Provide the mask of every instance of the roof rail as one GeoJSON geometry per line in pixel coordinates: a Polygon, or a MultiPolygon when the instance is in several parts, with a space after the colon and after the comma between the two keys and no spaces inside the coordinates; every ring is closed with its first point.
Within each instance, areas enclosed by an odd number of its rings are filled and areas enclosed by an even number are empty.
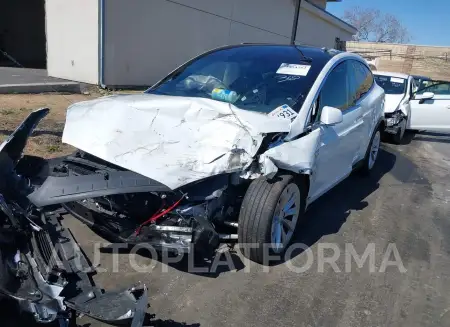
{"type": "Polygon", "coordinates": [[[292,45],[287,43],[285,44],[279,43],[281,44],[275,43],[270,43],[266,42],[268,43],[260,42],[242,42],[239,44],[244,45],[292,45]]]}

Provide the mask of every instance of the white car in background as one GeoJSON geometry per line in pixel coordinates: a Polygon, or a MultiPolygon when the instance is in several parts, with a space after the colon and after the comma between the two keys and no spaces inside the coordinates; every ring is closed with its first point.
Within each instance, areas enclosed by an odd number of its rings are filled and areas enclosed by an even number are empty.
{"type": "Polygon", "coordinates": [[[414,94],[410,101],[410,105],[411,115],[408,121],[408,129],[433,131],[442,132],[450,132],[450,82],[446,81],[426,81],[414,94]]]}
{"type": "Polygon", "coordinates": [[[374,74],[375,79],[378,85],[384,89],[386,95],[385,102],[385,109],[386,127],[385,132],[389,137],[391,141],[397,144],[400,144],[405,132],[408,127],[408,120],[411,115],[411,99],[416,89],[414,78],[412,76],[400,73],[375,71],[374,74]]]}
{"type": "Polygon", "coordinates": [[[428,81],[417,87],[414,76],[400,73],[375,71],[374,74],[377,84],[383,88],[386,94],[385,109],[386,126],[385,133],[389,135],[392,142],[400,144],[406,130],[422,130],[444,132],[450,132],[450,82],[440,81],[428,81]]]}

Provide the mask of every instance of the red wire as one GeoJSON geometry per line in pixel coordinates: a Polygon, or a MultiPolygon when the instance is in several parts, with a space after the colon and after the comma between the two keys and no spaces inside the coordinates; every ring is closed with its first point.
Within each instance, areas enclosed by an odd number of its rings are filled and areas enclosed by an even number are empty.
{"type": "MultiPolygon", "coordinates": [[[[159,210],[154,214],[147,220],[140,225],[136,230],[136,235],[139,235],[142,228],[143,227],[147,224],[153,222],[154,222],[160,218],[161,217],[172,211],[175,207],[177,207],[184,197],[184,194],[180,199],[168,208],[159,213],[157,212],[161,211],[162,208],[159,210]]],[[[163,205],[164,207],[164,203],[163,201],[163,205]]]]}

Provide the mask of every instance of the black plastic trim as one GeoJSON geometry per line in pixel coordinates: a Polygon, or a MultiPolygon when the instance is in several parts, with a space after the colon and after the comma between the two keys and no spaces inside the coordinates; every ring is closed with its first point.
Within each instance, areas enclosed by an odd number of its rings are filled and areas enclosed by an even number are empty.
{"type": "Polygon", "coordinates": [[[156,181],[131,171],[114,171],[103,174],[96,174],[76,176],[60,177],[49,176],[39,189],[30,194],[28,198],[32,203],[38,207],[42,207],[51,205],[77,201],[88,198],[92,198],[117,194],[152,192],[171,192],[172,190],[167,186],[156,181]]]}

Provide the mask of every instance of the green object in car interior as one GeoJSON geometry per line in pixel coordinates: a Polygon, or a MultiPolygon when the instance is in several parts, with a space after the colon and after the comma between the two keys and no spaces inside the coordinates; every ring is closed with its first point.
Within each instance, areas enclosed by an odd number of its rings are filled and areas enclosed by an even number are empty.
{"type": "Polygon", "coordinates": [[[215,88],[212,92],[211,97],[213,98],[212,99],[230,103],[232,103],[236,102],[239,97],[237,93],[234,91],[227,90],[219,88],[215,88]]]}

